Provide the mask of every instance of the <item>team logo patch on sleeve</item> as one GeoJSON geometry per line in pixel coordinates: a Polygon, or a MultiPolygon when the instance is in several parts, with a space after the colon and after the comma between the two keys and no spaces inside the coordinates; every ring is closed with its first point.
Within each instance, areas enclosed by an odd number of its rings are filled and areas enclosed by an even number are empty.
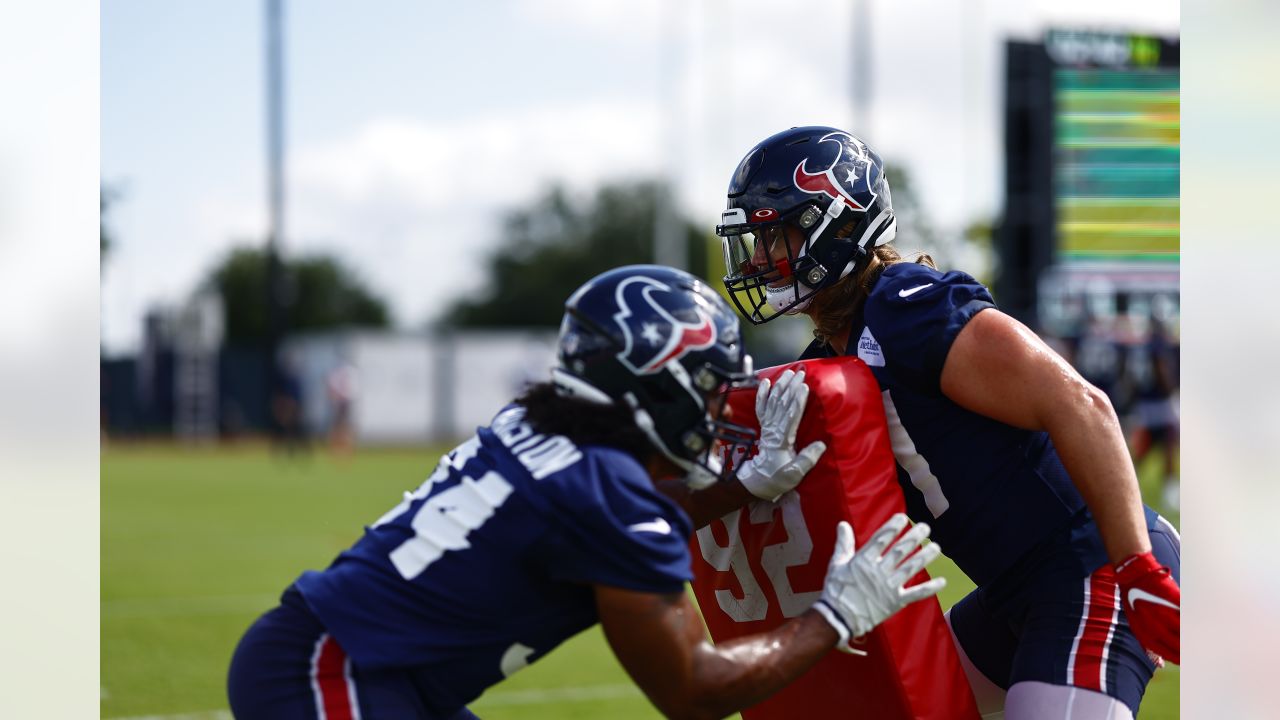
{"type": "Polygon", "coordinates": [[[871,332],[869,328],[864,328],[857,345],[857,357],[870,366],[885,367],[885,360],[880,345],[871,332]]]}

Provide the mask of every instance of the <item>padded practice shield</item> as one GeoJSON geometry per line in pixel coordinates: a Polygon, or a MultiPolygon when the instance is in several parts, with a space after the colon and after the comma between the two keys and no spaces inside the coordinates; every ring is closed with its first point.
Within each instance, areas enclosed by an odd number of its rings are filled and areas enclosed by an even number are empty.
{"type": "MultiPolygon", "coordinates": [[[[692,586],[713,639],[718,642],[771,630],[808,609],[820,596],[839,520],[851,521],[859,548],[893,513],[905,511],[879,388],[867,366],[855,357],[841,357],[797,362],[760,371],[759,377],[774,379],[785,370],[804,368],[811,391],[806,412],[797,432],[797,449],[822,439],[829,448],[796,490],[774,502],[756,501],[698,530],[691,542],[695,578],[692,586]]],[[[767,700],[742,712],[745,720],[855,717],[885,719],[976,720],[979,716],[938,601],[933,598],[907,606],[854,645],[867,653],[864,657],[832,651],[804,675],[767,700]]],[[[754,389],[735,390],[730,398],[734,422],[755,426],[754,389]]],[[[909,585],[929,579],[924,570],[909,585]]]]}

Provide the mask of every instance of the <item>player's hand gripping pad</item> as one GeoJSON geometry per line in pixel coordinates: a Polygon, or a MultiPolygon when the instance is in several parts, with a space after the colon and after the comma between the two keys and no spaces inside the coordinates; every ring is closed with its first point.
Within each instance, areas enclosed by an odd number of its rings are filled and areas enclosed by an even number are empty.
{"type": "MultiPolygon", "coordinates": [[[[797,447],[822,439],[829,448],[799,486],[773,503],[758,500],[698,530],[691,543],[694,571],[693,588],[710,633],[716,642],[769,630],[807,610],[820,595],[839,520],[850,520],[859,538],[867,538],[896,512],[905,512],[878,384],[863,362],[851,356],[798,362],[759,371],[758,377],[775,379],[785,369],[804,367],[811,390],[807,410],[798,430],[797,447]]],[[[907,606],[869,634],[858,646],[867,656],[830,652],[811,670],[772,697],[742,713],[745,720],[851,717],[954,720],[980,717],[936,597],[907,606]]],[[[755,425],[754,390],[736,390],[730,397],[734,423],[755,425]]],[[[928,579],[927,571],[922,571],[912,584],[928,579]]]]}

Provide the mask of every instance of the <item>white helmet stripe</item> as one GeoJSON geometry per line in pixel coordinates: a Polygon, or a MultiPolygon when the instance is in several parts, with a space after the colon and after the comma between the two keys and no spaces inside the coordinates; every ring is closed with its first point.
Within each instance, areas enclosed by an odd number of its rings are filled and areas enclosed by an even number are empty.
{"type": "Polygon", "coordinates": [[[614,401],[611,397],[590,383],[575,375],[562,367],[553,367],[551,371],[552,381],[560,395],[579,399],[599,405],[613,405],[614,401]]]}
{"type": "MultiPolygon", "coordinates": [[[[885,209],[880,212],[872,222],[868,224],[857,244],[863,250],[874,237],[875,241],[872,247],[878,247],[893,241],[896,235],[896,219],[890,210],[885,209]]],[[[853,271],[858,259],[858,254],[855,254],[841,271],[839,278],[844,278],[853,271]]]]}

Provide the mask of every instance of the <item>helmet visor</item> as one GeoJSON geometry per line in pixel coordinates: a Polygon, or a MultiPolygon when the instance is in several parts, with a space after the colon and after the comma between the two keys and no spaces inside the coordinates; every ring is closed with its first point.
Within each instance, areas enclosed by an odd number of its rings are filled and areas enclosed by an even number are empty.
{"type": "Polygon", "coordinates": [[[813,293],[812,289],[799,281],[799,273],[814,263],[805,256],[803,242],[793,234],[788,242],[789,231],[781,220],[758,223],[739,222],[744,216],[742,210],[732,209],[724,213],[724,223],[717,226],[716,231],[721,241],[726,270],[724,282],[732,300],[742,315],[755,324],[761,324],[790,311],[798,311],[813,293]]]}

